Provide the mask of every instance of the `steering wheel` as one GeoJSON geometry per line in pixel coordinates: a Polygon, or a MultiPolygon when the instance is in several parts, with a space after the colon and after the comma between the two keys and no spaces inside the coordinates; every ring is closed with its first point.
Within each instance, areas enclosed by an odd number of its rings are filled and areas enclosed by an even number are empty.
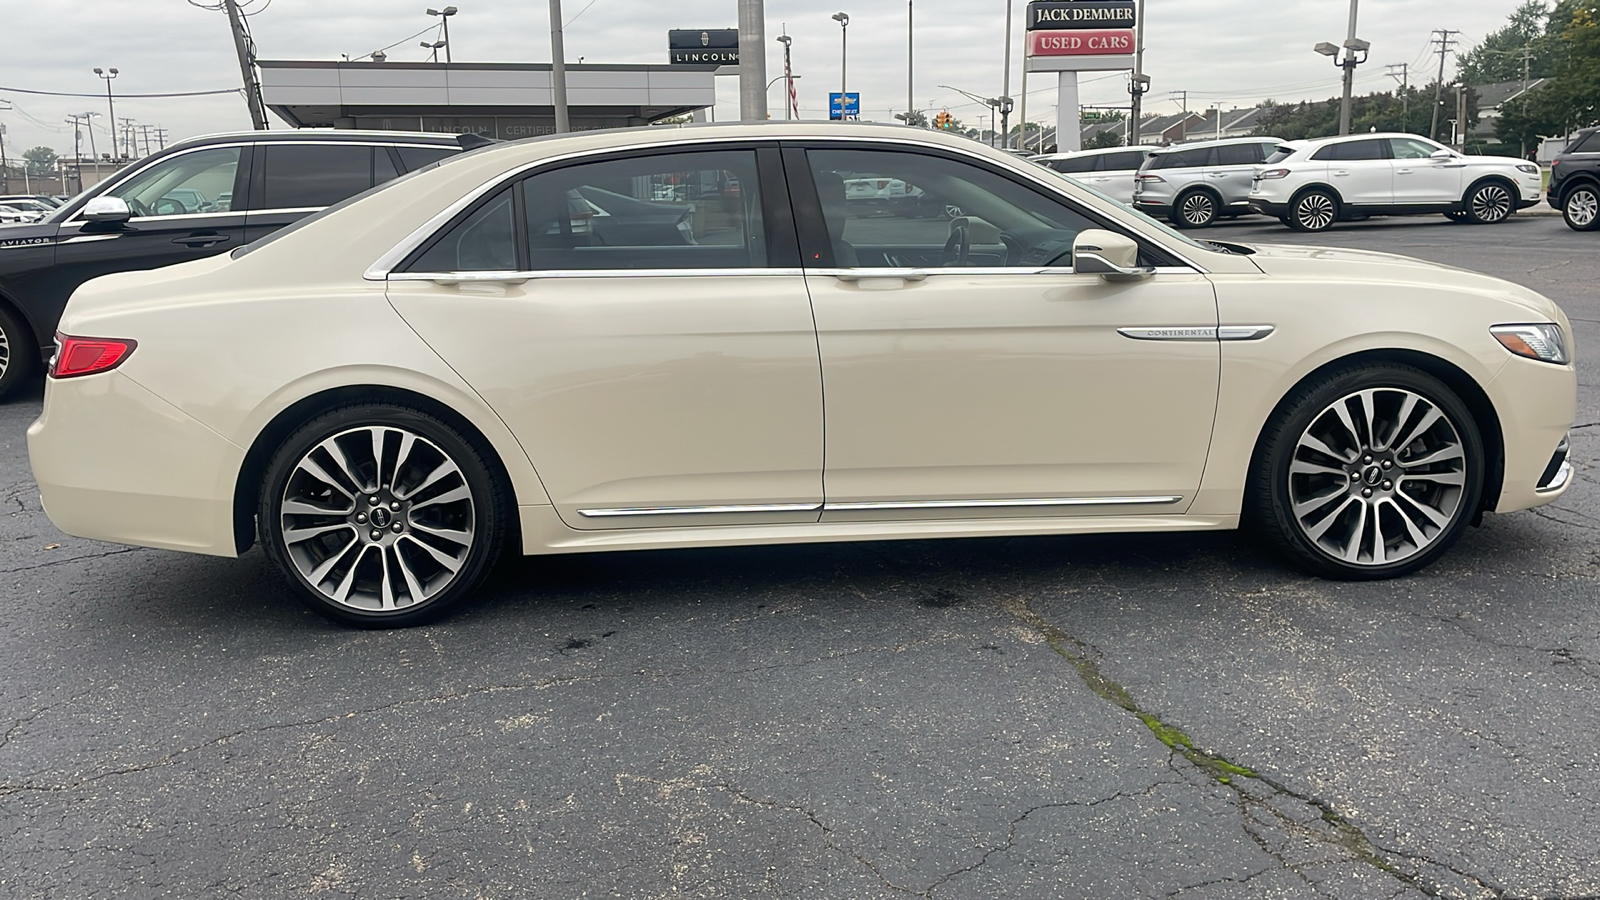
{"type": "Polygon", "coordinates": [[[131,198],[123,198],[133,214],[140,217],[147,217],[155,214],[141,201],[131,198]]]}
{"type": "Polygon", "coordinates": [[[945,243],[941,255],[940,263],[941,267],[960,266],[966,266],[969,258],[970,244],[969,228],[964,223],[952,227],[950,234],[945,243]]]}
{"type": "Polygon", "coordinates": [[[155,210],[157,215],[184,215],[190,212],[181,201],[171,197],[162,197],[155,201],[155,210]]]}

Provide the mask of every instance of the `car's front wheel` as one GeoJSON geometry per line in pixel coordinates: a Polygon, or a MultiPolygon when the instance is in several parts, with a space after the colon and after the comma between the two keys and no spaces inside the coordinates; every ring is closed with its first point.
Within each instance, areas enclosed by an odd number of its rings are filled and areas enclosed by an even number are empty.
{"type": "Polygon", "coordinates": [[[32,348],[32,332],[12,311],[0,304],[0,397],[7,395],[28,378],[33,369],[36,355],[32,348]]]}
{"type": "Polygon", "coordinates": [[[1452,545],[1478,510],[1486,466],[1480,435],[1467,407],[1447,385],[1425,372],[1400,364],[1375,364],[1345,369],[1299,389],[1287,399],[1263,433],[1248,488],[1246,515],[1284,555],[1314,574],[1343,579],[1374,579],[1403,575],[1428,565],[1452,545]]]}
{"type": "Polygon", "coordinates": [[[1338,201],[1331,193],[1321,190],[1311,190],[1302,194],[1293,201],[1288,224],[1297,231],[1318,232],[1326,230],[1337,221],[1339,210],[1338,201]]]}
{"type": "Polygon", "coordinates": [[[456,428],[420,410],[383,403],[341,407],[312,419],[281,444],[268,466],[258,505],[258,524],[265,549],[305,603],[317,612],[338,622],[365,627],[400,627],[431,621],[480,585],[497,558],[509,527],[510,505],[482,451],[456,428]]]}
{"type": "Polygon", "coordinates": [[[1496,224],[1504,221],[1513,213],[1515,200],[1510,189],[1501,181],[1491,180],[1482,183],[1472,188],[1464,199],[1465,211],[1469,221],[1478,224],[1496,224]]]}
{"type": "Polygon", "coordinates": [[[1172,219],[1179,227],[1192,228],[1204,227],[1213,223],[1218,215],[1218,204],[1216,198],[1206,190],[1194,190],[1180,196],[1174,205],[1172,219]]]}
{"type": "Polygon", "coordinates": [[[1563,218],[1569,228],[1579,231],[1591,231],[1600,229],[1600,189],[1591,184],[1580,184],[1569,191],[1562,205],[1563,218]]]}

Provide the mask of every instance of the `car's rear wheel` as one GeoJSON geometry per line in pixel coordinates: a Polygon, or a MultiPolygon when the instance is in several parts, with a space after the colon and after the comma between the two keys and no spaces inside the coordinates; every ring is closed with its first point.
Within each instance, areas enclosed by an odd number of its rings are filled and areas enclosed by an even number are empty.
{"type": "Polygon", "coordinates": [[[1465,210],[1469,221],[1479,224],[1496,224],[1504,221],[1513,213],[1515,201],[1510,190],[1502,181],[1490,180],[1479,184],[1472,188],[1464,199],[1465,210]]]}
{"type": "Polygon", "coordinates": [[[483,453],[456,428],[424,412],[396,405],[366,404],[339,408],[313,419],[283,442],[268,465],[258,505],[258,524],[266,551],[310,608],[334,621],[364,627],[400,627],[431,621],[476,589],[493,566],[508,528],[511,507],[483,453]]]}
{"type": "Polygon", "coordinates": [[[1216,220],[1218,213],[1218,204],[1216,198],[1206,190],[1193,190],[1179,196],[1174,204],[1172,219],[1179,227],[1195,228],[1208,226],[1216,220]]]}
{"type": "Polygon", "coordinates": [[[1570,189],[1562,205],[1563,218],[1569,228],[1579,231],[1589,231],[1600,229],[1600,188],[1590,184],[1582,184],[1570,189]]]}
{"type": "Polygon", "coordinates": [[[33,370],[37,355],[34,350],[32,332],[18,316],[4,306],[0,304],[0,397],[7,395],[30,376],[33,370]]]}
{"type": "Polygon", "coordinates": [[[1322,190],[1309,190],[1293,200],[1288,226],[1298,231],[1317,232],[1327,230],[1337,221],[1339,210],[1338,200],[1330,193],[1322,190]]]}
{"type": "Polygon", "coordinates": [[[1485,466],[1481,438],[1468,409],[1447,385],[1423,371],[1397,364],[1376,364],[1345,369],[1301,388],[1288,398],[1263,433],[1248,487],[1246,515],[1286,557],[1314,574],[1343,579],[1375,579],[1403,575],[1430,564],[1456,541],[1479,507],[1485,466]]]}

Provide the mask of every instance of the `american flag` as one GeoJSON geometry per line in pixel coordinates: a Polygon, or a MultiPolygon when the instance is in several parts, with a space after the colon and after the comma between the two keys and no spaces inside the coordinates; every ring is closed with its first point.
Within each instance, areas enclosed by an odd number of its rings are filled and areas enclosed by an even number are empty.
{"type": "Polygon", "coordinates": [[[791,64],[787,53],[785,53],[785,81],[788,88],[788,102],[794,118],[796,119],[800,118],[796,91],[794,81],[791,72],[791,64]]]}

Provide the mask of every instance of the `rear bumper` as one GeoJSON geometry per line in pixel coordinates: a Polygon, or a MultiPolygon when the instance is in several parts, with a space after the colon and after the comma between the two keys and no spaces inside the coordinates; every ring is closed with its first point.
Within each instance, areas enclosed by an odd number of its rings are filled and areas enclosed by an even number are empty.
{"type": "Polygon", "coordinates": [[[1169,202],[1145,200],[1135,196],[1132,203],[1133,208],[1150,216],[1164,219],[1170,216],[1173,208],[1169,202]]]}
{"type": "Polygon", "coordinates": [[[1255,213],[1279,218],[1289,215],[1291,206],[1287,203],[1281,203],[1252,197],[1248,202],[1250,209],[1255,213]]]}

